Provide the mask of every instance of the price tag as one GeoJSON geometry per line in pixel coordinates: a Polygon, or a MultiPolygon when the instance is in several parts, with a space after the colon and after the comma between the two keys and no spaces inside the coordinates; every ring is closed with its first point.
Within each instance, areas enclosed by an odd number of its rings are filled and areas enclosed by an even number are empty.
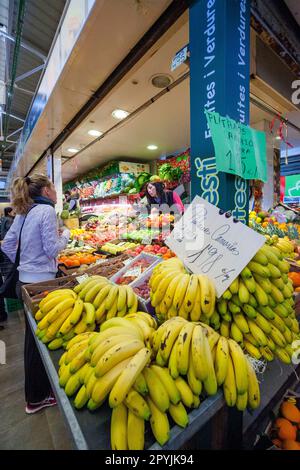
{"type": "Polygon", "coordinates": [[[132,258],[129,258],[123,261],[124,266],[126,266],[132,262],[132,258]]]}
{"type": "Polygon", "coordinates": [[[259,179],[267,183],[266,136],[264,132],[258,131],[229,118],[221,116],[216,112],[211,112],[205,111],[206,118],[210,129],[215,151],[217,170],[237,175],[245,179],[259,179]]]}
{"type": "Polygon", "coordinates": [[[104,259],[97,259],[95,264],[97,265],[100,264],[104,263],[108,260],[104,259]]]}
{"type": "Polygon", "coordinates": [[[141,275],[142,271],[142,270],[141,266],[137,266],[133,268],[128,270],[127,272],[123,274],[123,277],[139,277],[141,275]]]}
{"type": "Polygon", "coordinates": [[[80,284],[82,283],[89,278],[88,274],[84,274],[81,276],[76,277],[77,282],[80,284]]]}
{"type": "Polygon", "coordinates": [[[200,197],[196,196],[184,215],[175,225],[174,229],[165,242],[176,254],[190,271],[197,274],[206,274],[214,283],[216,288],[217,296],[220,297],[248,263],[259,249],[266,242],[264,237],[240,222],[234,220],[230,214],[224,213],[215,206],[200,197]]]}

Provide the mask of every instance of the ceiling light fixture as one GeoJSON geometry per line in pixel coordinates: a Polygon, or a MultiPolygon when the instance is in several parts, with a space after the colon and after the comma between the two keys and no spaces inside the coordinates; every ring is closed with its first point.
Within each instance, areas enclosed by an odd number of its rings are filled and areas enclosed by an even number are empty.
{"type": "Polygon", "coordinates": [[[166,74],[157,74],[151,78],[151,82],[154,87],[159,88],[165,88],[169,86],[172,82],[172,77],[166,74]]]}
{"type": "Polygon", "coordinates": [[[124,110],[120,109],[115,109],[112,113],[112,115],[115,119],[122,120],[126,118],[130,113],[124,110]]]}
{"type": "Polygon", "coordinates": [[[151,144],[152,145],[148,145],[147,148],[149,150],[156,150],[159,148],[155,145],[151,144]]]}
{"type": "Polygon", "coordinates": [[[103,132],[96,130],[90,130],[89,129],[88,134],[94,137],[98,137],[102,135],[103,133],[103,132]]]}
{"type": "Polygon", "coordinates": [[[80,150],[73,148],[68,148],[68,152],[72,153],[76,153],[80,150]]]}

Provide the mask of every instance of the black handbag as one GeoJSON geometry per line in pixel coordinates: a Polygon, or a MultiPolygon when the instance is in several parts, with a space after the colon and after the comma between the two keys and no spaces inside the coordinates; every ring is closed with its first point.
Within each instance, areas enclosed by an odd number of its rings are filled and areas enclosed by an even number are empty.
{"type": "Polygon", "coordinates": [[[20,260],[21,242],[21,235],[24,224],[29,213],[36,205],[33,205],[28,211],[25,217],[20,230],[18,246],[17,250],[16,255],[15,261],[10,271],[2,285],[0,289],[0,294],[5,298],[18,299],[16,291],[16,285],[19,280],[19,273],[18,268],[20,260]]]}

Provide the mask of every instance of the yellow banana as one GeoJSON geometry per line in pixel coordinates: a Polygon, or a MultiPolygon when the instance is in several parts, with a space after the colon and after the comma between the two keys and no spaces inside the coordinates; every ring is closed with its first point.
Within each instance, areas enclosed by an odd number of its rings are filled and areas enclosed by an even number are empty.
{"type": "Polygon", "coordinates": [[[74,304],[73,310],[72,311],[70,315],[70,323],[73,325],[75,325],[80,319],[83,309],[83,302],[81,299],[77,299],[74,304]]]}
{"type": "Polygon", "coordinates": [[[161,412],[165,412],[169,407],[170,401],[168,393],[160,379],[159,379],[157,374],[154,373],[154,371],[147,367],[146,367],[143,372],[147,385],[149,392],[150,397],[153,402],[158,408],[161,412]]]}
{"type": "Polygon", "coordinates": [[[152,371],[156,374],[163,385],[169,396],[169,398],[170,402],[176,405],[180,400],[180,394],[176,386],[175,382],[171,376],[168,369],[165,367],[160,367],[156,365],[152,365],[151,367],[152,371]]]}
{"type": "Polygon", "coordinates": [[[215,370],[216,378],[218,386],[220,386],[224,383],[227,373],[228,365],[229,351],[228,342],[226,338],[221,336],[218,341],[216,351],[215,366],[214,364],[215,370]]]}
{"type": "Polygon", "coordinates": [[[247,391],[242,394],[238,394],[237,397],[236,403],[236,407],[239,411],[243,411],[247,408],[248,398],[248,393],[247,391]]]}
{"type": "Polygon", "coordinates": [[[77,394],[74,400],[74,405],[76,409],[80,409],[84,407],[88,401],[87,393],[86,392],[86,388],[83,384],[77,393],[77,394]]]}
{"type": "Polygon", "coordinates": [[[257,324],[252,320],[248,319],[248,323],[251,335],[253,336],[259,345],[260,346],[266,346],[267,344],[267,339],[265,334],[257,324]]]}
{"type": "Polygon", "coordinates": [[[196,377],[194,365],[193,360],[192,351],[190,347],[190,353],[189,366],[187,374],[187,377],[188,383],[194,395],[200,395],[202,390],[202,382],[196,377]]]}
{"type": "Polygon", "coordinates": [[[124,403],[127,407],[133,413],[138,417],[144,420],[149,420],[150,416],[151,413],[147,403],[143,397],[136,391],[132,389],[130,389],[124,401],[124,403]]]}
{"type": "Polygon", "coordinates": [[[223,390],[225,401],[227,405],[227,406],[231,407],[235,406],[237,398],[237,391],[236,387],[235,374],[232,360],[230,356],[229,356],[227,373],[223,386],[223,390]]]}
{"type": "Polygon", "coordinates": [[[144,348],[144,344],[141,340],[132,339],[118,344],[113,346],[108,350],[104,354],[100,359],[95,369],[95,374],[97,377],[101,377],[117,364],[125,359],[133,356],[139,351],[144,348]]]}
{"type": "Polygon", "coordinates": [[[123,371],[125,367],[129,364],[131,358],[127,358],[116,365],[109,370],[106,374],[101,377],[97,379],[95,375],[93,375],[95,378],[94,384],[91,391],[91,397],[95,403],[99,403],[106,399],[106,398],[111,391],[117,380],[123,371]]]}
{"type": "Polygon", "coordinates": [[[127,409],[125,405],[121,403],[121,404],[113,409],[111,419],[111,450],[128,450],[128,442],[127,431],[128,421],[127,423],[128,416],[127,409]]]}
{"type": "Polygon", "coordinates": [[[149,406],[151,412],[150,423],[153,434],[158,443],[162,446],[169,440],[170,436],[170,429],[167,414],[161,411],[153,401],[150,397],[147,397],[147,402],[149,406]]]}
{"type": "Polygon", "coordinates": [[[167,326],[164,334],[162,338],[159,350],[161,356],[165,362],[167,362],[172,349],[173,345],[179,334],[186,322],[182,318],[178,317],[173,318],[175,319],[170,320],[170,321],[167,326]]]}
{"type": "Polygon", "coordinates": [[[238,313],[233,315],[233,319],[236,324],[242,333],[245,334],[249,333],[249,327],[247,321],[242,313],[238,313]]]}
{"type": "Polygon", "coordinates": [[[93,303],[96,298],[100,290],[107,285],[108,285],[109,281],[106,279],[103,280],[99,280],[94,286],[89,289],[84,298],[84,301],[89,303],[93,303]]]}
{"type": "Polygon", "coordinates": [[[246,360],[243,352],[240,346],[236,342],[231,339],[228,340],[229,345],[230,355],[232,359],[235,374],[236,386],[238,394],[242,394],[246,392],[248,388],[248,380],[247,375],[246,360]]]}
{"type": "Polygon", "coordinates": [[[291,362],[291,358],[289,354],[286,350],[282,348],[276,347],[274,353],[282,362],[286,364],[290,364],[291,362]]]}
{"type": "Polygon", "coordinates": [[[169,357],[168,366],[170,373],[171,377],[174,379],[176,379],[179,375],[178,367],[177,366],[177,339],[174,343],[169,357]]]}
{"type": "MultiPolygon", "coordinates": [[[[135,382],[140,373],[145,369],[146,371],[146,366],[149,362],[151,357],[151,351],[147,348],[143,348],[137,351],[123,371],[114,385],[110,393],[109,400],[109,404],[111,407],[115,407],[124,400],[128,392],[131,388],[135,382]]],[[[146,376],[145,377],[148,388],[149,388],[146,376]]]]}
{"type": "Polygon", "coordinates": [[[175,405],[171,403],[170,402],[169,412],[174,422],[179,426],[183,428],[184,428],[188,425],[189,421],[188,415],[184,406],[181,401],[179,403],[175,405]]]}
{"type": "Polygon", "coordinates": [[[193,393],[191,389],[187,383],[183,378],[179,376],[175,381],[176,386],[179,391],[182,403],[189,408],[192,408],[194,400],[193,393]]]}
{"type": "Polygon", "coordinates": [[[256,374],[249,360],[246,358],[247,371],[248,379],[248,406],[253,410],[257,408],[260,404],[260,390],[256,374]]]}
{"type": "Polygon", "coordinates": [[[205,355],[206,348],[205,345],[205,341],[209,341],[207,339],[205,330],[200,325],[196,325],[193,331],[191,347],[194,368],[196,377],[201,381],[203,381],[207,378],[209,370],[206,356],[205,355]]]}
{"type": "Polygon", "coordinates": [[[128,412],[127,437],[128,443],[128,450],[144,450],[144,444],[145,424],[144,419],[137,416],[129,409],[128,412]]]}
{"type": "Polygon", "coordinates": [[[177,286],[174,296],[173,300],[173,304],[175,308],[177,311],[180,309],[181,305],[182,304],[186,293],[190,278],[190,275],[186,274],[182,274],[181,278],[178,283],[177,286]]]}
{"type": "Polygon", "coordinates": [[[256,359],[260,359],[261,357],[261,353],[258,347],[254,346],[254,345],[247,341],[244,341],[244,345],[245,349],[248,354],[256,359]]]}
{"type": "Polygon", "coordinates": [[[144,395],[148,394],[148,389],[146,381],[142,373],[140,373],[137,377],[134,383],[133,388],[138,392],[144,396],[144,395]]]}
{"type": "MultiPolygon", "coordinates": [[[[181,375],[186,375],[188,370],[189,364],[189,355],[190,345],[192,338],[193,331],[195,326],[193,323],[188,322],[188,323],[184,325],[180,332],[178,336],[177,345],[177,366],[178,370],[181,375]]],[[[198,284],[197,277],[196,279],[198,284]]]]}

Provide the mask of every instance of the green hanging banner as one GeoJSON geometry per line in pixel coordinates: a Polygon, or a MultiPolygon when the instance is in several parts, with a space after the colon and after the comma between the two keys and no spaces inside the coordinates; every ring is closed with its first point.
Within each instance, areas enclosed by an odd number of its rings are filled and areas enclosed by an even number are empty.
{"type": "Polygon", "coordinates": [[[267,167],[266,144],[266,137],[264,132],[255,130],[236,121],[227,117],[223,117],[219,113],[205,111],[206,118],[209,126],[215,150],[216,166],[217,170],[227,173],[237,175],[245,179],[258,179],[267,183],[267,167]]]}

